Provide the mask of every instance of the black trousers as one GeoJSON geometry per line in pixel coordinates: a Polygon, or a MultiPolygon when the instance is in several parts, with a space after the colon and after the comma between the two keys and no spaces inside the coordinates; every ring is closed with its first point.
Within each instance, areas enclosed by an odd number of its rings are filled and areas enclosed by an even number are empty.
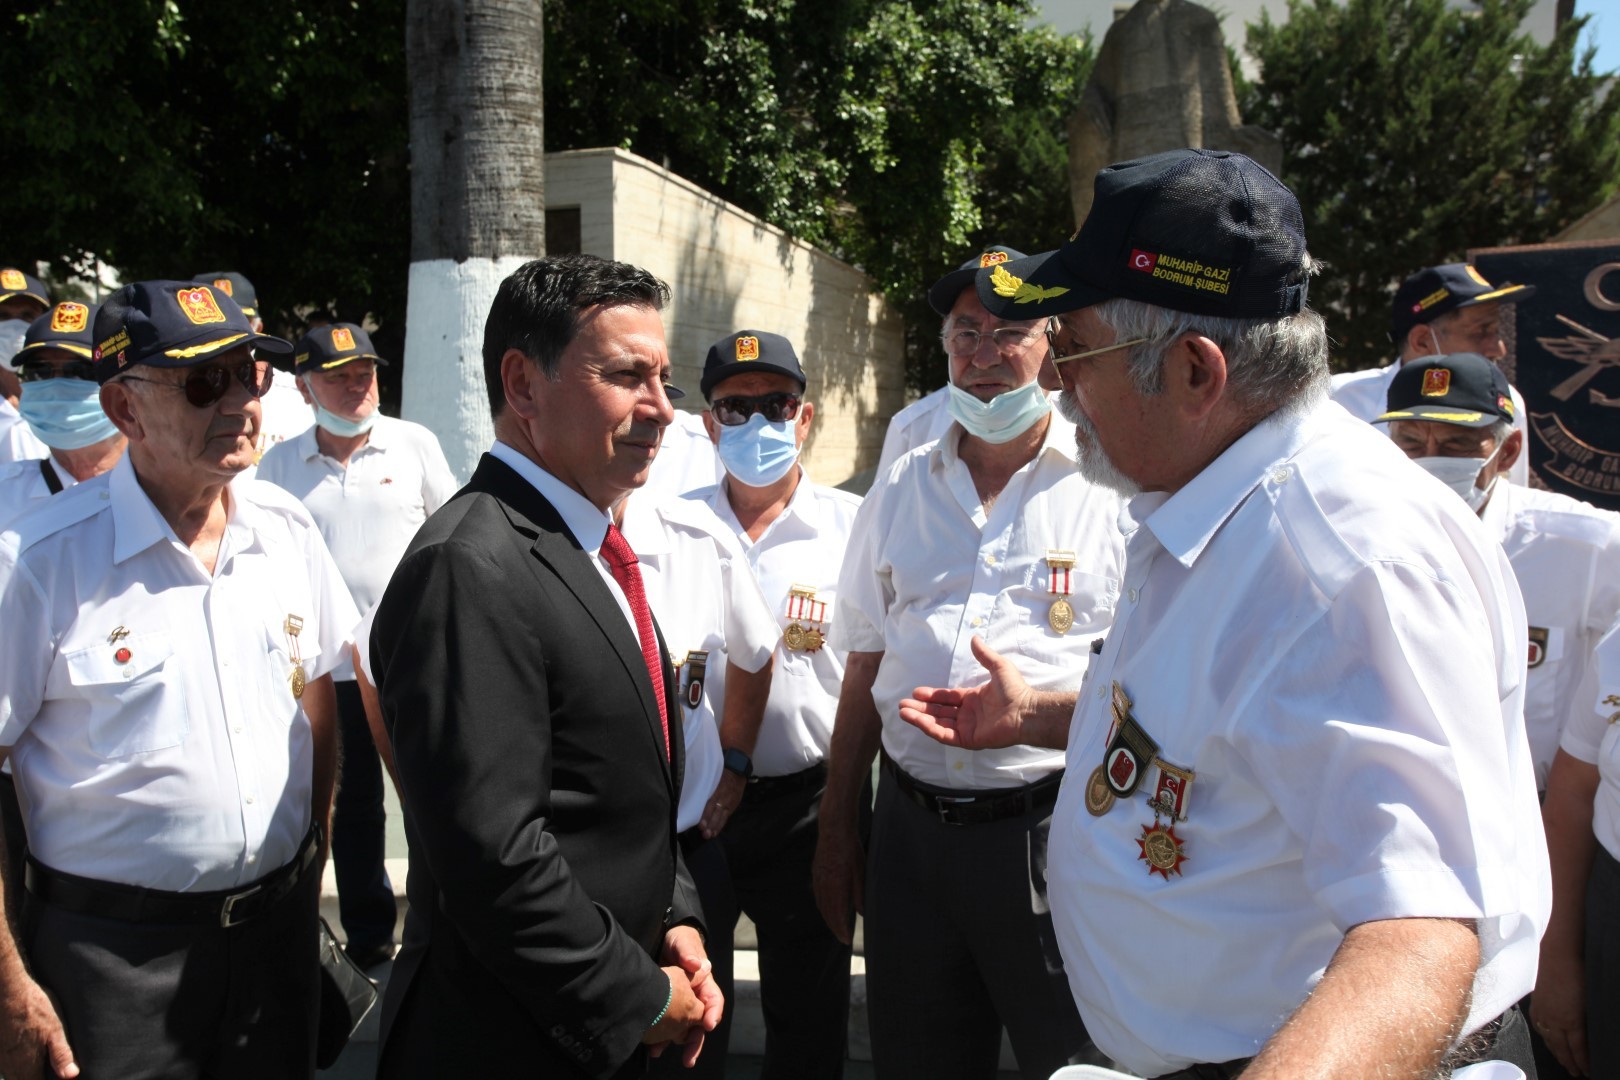
{"type": "Polygon", "coordinates": [[[725,999],[726,1005],[721,1021],[714,1031],[707,1034],[698,1063],[690,1071],[681,1065],[681,1052],[674,1047],[652,1061],[649,1071],[654,1076],[681,1077],[690,1080],[716,1080],[724,1075],[735,1003],[734,992],[733,931],[739,915],[724,846],[719,839],[703,840],[695,828],[682,836],[683,853],[686,865],[698,891],[708,932],[704,948],[712,966],[712,974],[725,999]]]}
{"type": "Polygon", "coordinates": [[[288,896],[253,921],[226,930],[216,925],[133,923],[68,912],[27,895],[24,908],[23,941],[35,978],[53,995],[83,1080],[294,1080],[313,1076],[319,990],[317,921],[320,875],[313,866],[288,896]]]}
{"type": "Polygon", "coordinates": [[[1586,895],[1585,950],[1586,988],[1586,1028],[1592,1077],[1596,1080],[1620,1079],[1620,863],[1599,843],[1596,853],[1586,895]]]}
{"type": "Polygon", "coordinates": [[[948,825],[900,793],[887,773],[879,783],[865,886],[865,950],[873,1062],[878,1080],[988,1080],[996,1075],[1002,1028],[1006,1029],[1025,1080],[1044,1080],[1065,1064],[1087,1064],[1095,1055],[1068,985],[1046,899],[1045,866],[1050,807],[993,823],[948,825]]]}
{"type": "Polygon", "coordinates": [[[384,778],[380,758],[367,723],[357,681],[335,682],[341,751],[340,777],[335,802],[331,850],[339,901],[339,916],[349,950],[356,954],[393,944],[397,912],[396,899],[385,869],[386,817],[384,806],[384,778]]]}
{"type": "Polygon", "coordinates": [[[827,927],[815,902],[812,880],[819,803],[825,788],[825,767],[820,765],[794,777],[750,783],[721,835],[738,906],[753,922],[757,930],[761,999],[767,1034],[766,1056],[760,1080],[837,1080],[842,1076],[847,1040],[850,987],[850,948],[838,941],[827,927]]]}

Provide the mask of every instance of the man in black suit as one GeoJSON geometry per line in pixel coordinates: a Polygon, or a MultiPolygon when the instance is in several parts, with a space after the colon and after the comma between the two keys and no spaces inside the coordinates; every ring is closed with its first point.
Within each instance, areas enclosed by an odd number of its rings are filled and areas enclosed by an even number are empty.
{"type": "Polygon", "coordinates": [[[609,508],[643,482],[674,410],[661,316],[668,287],[641,269],[586,255],[530,261],[502,282],[486,324],[483,355],[497,439],[468,484],[421,527],[375,613],[371,660],[397,771],[411,856],[405,941],[384,1000],[379,1077],[439,1077],[511,1069],[512,1074],[606,1078],[636,1074],[644,1067],[642,1047],[668,1047],[694,1059],[722,1011],[698,930],[699,904],[674,840],[682,745],[674,678],[647,608],[633,554],[611,523],[609,508]]]}

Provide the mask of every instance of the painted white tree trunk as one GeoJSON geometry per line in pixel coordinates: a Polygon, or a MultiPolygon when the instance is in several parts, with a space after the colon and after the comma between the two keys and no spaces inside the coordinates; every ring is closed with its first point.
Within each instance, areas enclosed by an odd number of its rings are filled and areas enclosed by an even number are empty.
{"type": "Polygon", "coordinates": [[[409,77],[412,184],[412,263],[410,267],[402,415],[429,427],[438,436],[452,470],[464,482],[493,439],[482,365],[483,326],[500,281],[521,263],[544,254],[544,184],[542,74],[543,25],[541,4],[535,0],[408,0],[406,38],[409,77]]]}

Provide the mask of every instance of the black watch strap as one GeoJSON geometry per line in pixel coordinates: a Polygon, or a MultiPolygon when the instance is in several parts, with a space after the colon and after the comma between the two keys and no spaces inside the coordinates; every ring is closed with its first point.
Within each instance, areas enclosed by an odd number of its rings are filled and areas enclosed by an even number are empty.
{"type": "Polygon", "coordinates": [[[752,776],[753,764],[749,754],[737,748],[726,748],[723,753],[723,764],[725,769],[736,773],[746,779],[752,776]]]}

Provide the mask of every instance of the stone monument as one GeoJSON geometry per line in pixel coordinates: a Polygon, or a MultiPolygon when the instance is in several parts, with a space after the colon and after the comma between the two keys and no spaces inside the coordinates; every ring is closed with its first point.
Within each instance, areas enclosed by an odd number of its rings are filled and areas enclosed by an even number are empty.
{"type": "Polygon", "coordinates": [[[1189,0],[1140,0],[1107,31],[1079,109],[1070,118],[1068,126],[1071,194],[1077,223],[1082,222],[1090,209],[1095,174],[1106,165],[1172,149],[1187,147],[1233,150],[1244,153],[1276,174],[1282,166],[1282,142],[1269,131],[1242,123],[1237,106],[1222,33],[1215,13],[1189,0]]]}

